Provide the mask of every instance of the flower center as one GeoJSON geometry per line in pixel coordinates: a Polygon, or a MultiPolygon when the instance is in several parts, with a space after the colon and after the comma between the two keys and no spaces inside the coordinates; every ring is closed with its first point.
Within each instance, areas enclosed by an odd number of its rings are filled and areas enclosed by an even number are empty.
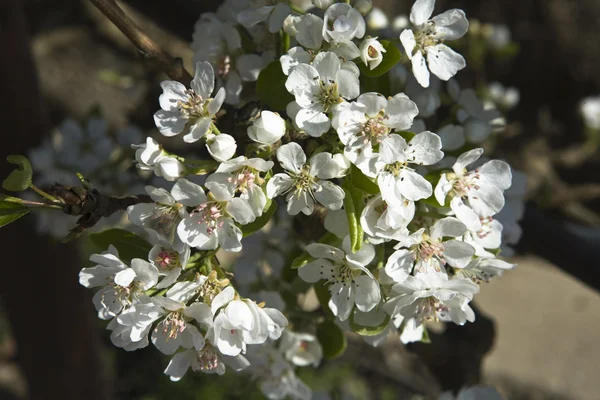
{"type": "Polygon", "coordinates": [[[195,93],[193,89],[187,89],[185,93],[189,99],[185,102],[179,100],[178,105],[182,114],[182,115],[189,119],[192,118],[199,118],[208,115],[206,111],[206,107],[210,99],[204,99],[199,95],[195,93]]]}
{"type": "Polygon", "coordinates": [[[483,239],[492,233],[493,229],[492,228],[491,222],[493,221],[493,217],[480,217],[480,220],[482,224],[482,228],[477,232],[477,237],[481,239],[483,239]]]}
{"type": "Polygon", "coordinates": [[[325,113],[329,112],[335,105],[339,104],[342,100],[340,96],[337,83],[333,81],[328,82],[320,81],[320,85],[321,91],[316,97],[318,102],[323,105],[325,113]]]}
{"type": "Polygon", "coordinates": [[[168,338],[173,339],[177,338],[178,334],[184,331],[186,327],[186,324],[180,311],[176,311],[168,314],[163,323],[163,335],[167,336],[168,338]]]}
{"type": "Polygon", "coordinates": [[[221,219],[224,215],[222,209],[223,207],[221,203],[217,202],[207,202],[199,205],[195,211],[200,214],[199,224],[207,224],[207,234],[212,234],[216,229],[221,227],[224,223],[221,219]]]}
{"type": "Polygon", "coordinates": [[[180,266],[179,254],[174,251],[170,251],[164,250],[156,256],[154,260],[155,264],[164,269],[170,270],[180,266]]]}
{"type": "Polygon", "coordinates": [[[359,134],[364,138],[364,143],[366,144],[369,142],[374,146],[380,143],[383,137],[389,133],[389,128],[382,124],[383,117],[377,116],[378,117],[368,119],[363,126],[363,128],[359,134]]]}
{"type": "Polygon", "coordinates": [[[252,187],[256,183],[260,185],[263,180],[251,169],[243,169],[228,178],[228,183],[229,182],[236,186],[238,191],[242,193],[247,193],[248,189],[252,187]]]}
{"type": "Polygon", "coordinates": [[[378,53],[377,49],[374,46],[370,45],[367,50],[367,53],[370,58],[374,58],[377,57],[378,53]]]}
{"type": "Polygon", "coordinates": [[[425,25],[421,31],[415,33],[415,40],[417,44],[416,49],[421,51],[426,52],[428,47],[431,47],[443,43],[443,40],[437,36],[436,31],[435,22],[429,20],[425,25]]]}
{"type": "Polygon", "coordinates": [[[462,198],[467,197],[469,191],[473,190],[477,190],[481,187],[477,184],[480,177],[479,170],[477,169],[467,173],[461,177],[458,177],[453,184],[454,194],[462,198]]]}
{"type": "Polygon", "coordinates": [[[444,313],[448,312],[448,307],[441,303],[434,297],[430,295],[430,297],[420,299],[416,301],[415,315],[414,318],[418,321],[438,321],[438,313],[444,313]]]}
{"type": "Polygon", "coordinates": [[[310,175],[308,166],[304,166],[304,167],[301,173],[295,176],[294,190],[295,194],[299,197],[304,190],[312,191],[312,186],[316,181],[317,179],[310,175]]]}
{"type": "MultiPolygon", "coordinates": [[[[407,168],[408,163],[404,162],[396,162],[392,164],[388,164],[384,167],[384,171],[391,174],[396,177],[399,176],[402,171],[407,168]]],[[[402,181],[405,178],[401,178],[402,181]]]]}
{"type": "Polygon", "coordinates": [[[199,352],[196,358],[192,364],[192,369],[195,371],[209,371],[217,369],[219,365],[219,361],[217,353],[212,346],[207,343],[203,349],[199,352]]]}
{"type": "Polygon", "coordinates": [[[232,60],[230,56],[228,55],[223,55],[219,60],[217,64],[217,75],[223,78],[227,77],[232,68],[232,60]]]}

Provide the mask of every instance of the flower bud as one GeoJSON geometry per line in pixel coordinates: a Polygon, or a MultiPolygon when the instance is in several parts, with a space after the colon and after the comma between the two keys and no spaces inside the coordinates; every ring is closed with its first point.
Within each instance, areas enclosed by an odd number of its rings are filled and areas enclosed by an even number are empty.
{"type": "Polygon", "coordinates": [[[159,158],[156,163],[154,169],[156,175],[163,178],[168,181],[173,181],[178,179],[186,175],[186,167],[178,160],[174,158],[165,156],[159,158]]]}
{"type": "Polygon", "coordinates": [[[354,8],[359,11],[362,15],[366,15],[367,14],[371,11],[373,7],[372,0],[356,0],[354,4],[354,8]]]}
{"type": "Polygon", "coordinates": [[[328,8],[333,2],[333,0],[313,0],[314,6],[322,10],[324,10],[328,8]]]}
{"type": "Polygon", "coordinates": [[[142,170],[150,170],[152,166],[154,166],[158,159],[162,156],[163,152],[161,147],[158,142],[151,137],[148,137],[145,144],[135,145],[130,146],[137,151],[135,153],[135,158],[137,163],[137,167],[142,170]]]}
{"type": "Polygon", "coordinates": [[[375,38],[366,38],[360,45],[361,60],[368,66],[371,71],[378,66],[382,62],[383,58],[383,53],[386,52],[381,43],[375,38]]]}
{"type": "Polygon", "coordinates": [[[298,32],[297,28],[296,27],[296,22],[301,18],[298,16],[292,15],[288,15],[290,16],[287,16],[283,23],[283,31],[291,37],[295,37],[298,32]]]}
{"type": "Polygon", "coordinates": [[[382,30],[388,28],[389,22],[387,15],[379,8],[373,8],[366,18],[367,27],[372,30],[382,30]]]}
{"type": "Polygon", "coordinates": [[[214,159],[221,162],[229,160],[235,153],[237,146],[235,139],[231,136],[227,134],[221,134],[217,135],[211,134],[207,134],[207,143],[206,145],[209,152],[214,159]]]}
{"type": "Polygon", "coordinates": [[[264,145],[272,145],[285,135],[286,129],[285,121],[277,114],[270,111],[262,111],[261,117],[254,121],[253,126],[249,127],[247,132],[250,139],[264,145]]]}

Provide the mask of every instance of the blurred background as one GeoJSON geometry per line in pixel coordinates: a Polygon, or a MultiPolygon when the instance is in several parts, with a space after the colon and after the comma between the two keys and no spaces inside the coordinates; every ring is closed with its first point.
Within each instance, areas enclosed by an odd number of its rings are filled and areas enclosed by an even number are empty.
{"type": "MultiPolygon", "coordinates": [[[[586,97],[600,95],[600,2],[593,0],[437,0],[436,12],[457,7],[465,10],[475,31],[459,50],[468,60],[468,68],[457,74],[462,86],[484,90],[492,82],[519,89],[518,106],[510,98],[505,107],[507,124],[501,140],[495,143],[495,157],[504,159],[527,175],[527,208],[522,222],[523,236],[513,259],[519,267],[483,288],[475,303],[482,316],[476,323],[434,334],[431,345],[419,344],[402,347],[399,342],[376,351],[363,349],[363,342],[351,339],[346,356],[319,369],[299,373],[316,391],[336,388],[337,394],[352,393],[355,398],[402,398],[480,382],[494,384],[510,399],[599,399],[600,385],[597,378],[600,361],[600,177],[600,136],[582,116],[581,103],[586,97]],[[503,51],[482,54],[477,42],[501,43],[503,51]],[[372,357],[360,357],[368,350],[372,357]]],[[[162,373],[168,360],[151,348],[129,353],[113,347],[91,304],[91,292],[78,285],[77,276],[85,257],[75,244],[65,244],[35,233],[34,218],[0,229],[3,275],[0,288],[0,399],[140,399],[261,398],[249,379],[189,374],[181,383],[172,383],[162,373]]],[[[133,122],[146,133],[154,127],[151,115],[156,111],[162,73],[149,69],[129,41],[87,1],[63,0],[0,0],[0,74],[3,84],[0,117],[4,140],[0,155],[27,153],[67,117],[83,120],[98,108],[112,128],[121,129],[133,122]]],[[[201,13],[216,9],[220,2],[196,0],[133,0],[120,3],[144,31],[171,54],[182,58],[187,69],[192,70],[189,44],[195,21],[201,13]]],[[[413,2],[396,0],[373,1],[389,15],[408,14],[413,2]]],[[[4,175],[11,168],[2,162],[4,175]]],[[[600,107],[594,112],[600,120],[600,107]]]]}

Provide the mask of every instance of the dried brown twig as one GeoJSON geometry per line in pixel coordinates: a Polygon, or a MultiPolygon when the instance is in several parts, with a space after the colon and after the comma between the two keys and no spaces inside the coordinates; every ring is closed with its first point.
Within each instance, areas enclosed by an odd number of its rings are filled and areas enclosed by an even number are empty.
{"type": "Polygon", "coordinates": [[[192,79],[191,75],[184,68],[181,59],[173,57],[156,44],[151,38],[144,33],[141,29],[118,5],[115,0],[90,0],[90,2],[104,14],[134,45],[143,56],[147,63],[164,72],[172,79],[178,81],[187,86],[188,86],[192,79]]]}
{"type": "Polygon", "coordinates": [[[63,204],[63,212],[68,215],[81,217],[77,220],[77,224],[62,241],[68,241],[77,237],[87,229],[93,227],[101,218],[110,216],[116,212],[125,211],[129,206],[140,203],[150,203],[154,201],[147,195],[138,195],[123,197],[114,197],[105,195],[94,189],[88,189],[84,187],[73,187],[56,184],[49,189],[49,193],[60,200],[63,204]]]}

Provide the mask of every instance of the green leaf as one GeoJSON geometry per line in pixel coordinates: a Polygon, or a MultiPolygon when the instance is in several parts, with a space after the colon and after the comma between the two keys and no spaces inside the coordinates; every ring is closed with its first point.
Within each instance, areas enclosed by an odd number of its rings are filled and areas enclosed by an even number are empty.
{"type": "Polygon", "coordinates": [[[396,45],[392,42],[383,39],[380,43],[381,43],[386,51],[383,55],[383,59],[379,66],[372,70],[368,66],[361,62],[358,65],[361,71],[365,76],[372,77],[377,77],[383,75],[396,65],[400,60],[402,56],[401,52],[396,45]]]}
{"type": "Polygon", "coordinates": [[[402,137],[408,142],[416,135],[414,132],[406,131],[403,131],[399,132],[395,132],[398,134],[402,137]]]}
{"type": "Polygon", "coordinates": [[[360,238],[359,225],[359,220],[357,215],[353,198],[353,194],[350,188],[347,187],[350,180],[346,180],[346,182],[344,182],[343,189],[345,193],[344,202],[344,208],[347,217],[350,235],[351,244],[351,248],[354,252],[363,244],[359,242],[360,238]]]}
{"type": "Polygon", "coordinates": [[[21,204],[23,203],[23,199],[18,198],[10,196],[0,193],[0,202],[5,202],[21,204]]]}
{"type": "Polygon", "coordinates": [[[23,205],[6,199],[16,199],[11,197],[7,196],[0,201],[0,228],[20,218],[25,215],[29,212],[29,208],[23,205]]]}
{"type": "Polygon", "coordinates": [[[328,320],[317,326],[317,337],[323,349],[323,357],[326,359],[332,359],[342,355],[347,346],[347,341],[343,331],[332,321],[328,320]]]}
{"type": "Polygon", "coordinates": [[[287,79],[281,68],[280,60],[274,60],[262,70],[259,75],[256,86],[256,92],[259,100],[268,107],[275,110],[285,110],[288,104],[294,100],[293,96],[289,93],[285,87],[285,83],[287,79]]]}
{"type": "Polygon", "coordinates": [[[271,218],[274,214],[277,208],[276,202],[269,199],[265,207],[266,209],[261,216],[251,223],[245,225],[241,225],[240,228],[243,234],[243,237],[246,237],[254,233],[262,228],[269,222],[271,218]]]}
{"type": "Polygon", "coordinates": [[[386,315],[385,319],[380,325],[372,327],[373,326],[365,326],[358,324],[354,322],[354,313],[351,313],[349,321],[350,326],[353,331],[358,334],[362,336],[374,336],[379,334],[384,331],[388,324],[390,320],[390,316],[386,315]]]}
{"type": "Polygon", "coordinates": [[[426,326],[423,326],[423,332],[422,337],[420,341],[427,344],[431,343],[431,340],[426,326]]]}
{"type": "Polygon", "coordinates": [[[353,186],[359,189],[368,194],[374,195],[380,193],[380,190],[378,186],[372,179],[368,177],[357,167],[353,164],[351,164],[351,172],[352,182],[353,186]]]}
{"type": "Polygon", "coordinates": [[[314,286],[315,292],[320,304],[322,309],[324,313],[328,319],[334,319],[335,316],[329,307],[329,301],[331,297],[329,291],[327,287],[324,283],[326,281],[318,281],[314,286]]]}
{"type": "Polygon", "coordinates": [[[6,158],[9,163],[17,165],[17,169],[10,173],[10,174],[3,182],[3,188],[8,191],[16,192],[28,189],[32,184],[32,175],[33,173],[31,164],[26,157],[19,155],[10,155],[6,158]]]}
{"type": "Polygon", "coordinates": [[[148,258],[148,254],[152,247],[147,241],[133,233],[122,229],[113,229],[109,229],[102,232],[96,233],[89,235],[89,241],[101,251],[106,250],[111,244],[118,250],[120,259],[125,262],[129,262],[134,258],[139,258],[145,260],[148,258]]]}

